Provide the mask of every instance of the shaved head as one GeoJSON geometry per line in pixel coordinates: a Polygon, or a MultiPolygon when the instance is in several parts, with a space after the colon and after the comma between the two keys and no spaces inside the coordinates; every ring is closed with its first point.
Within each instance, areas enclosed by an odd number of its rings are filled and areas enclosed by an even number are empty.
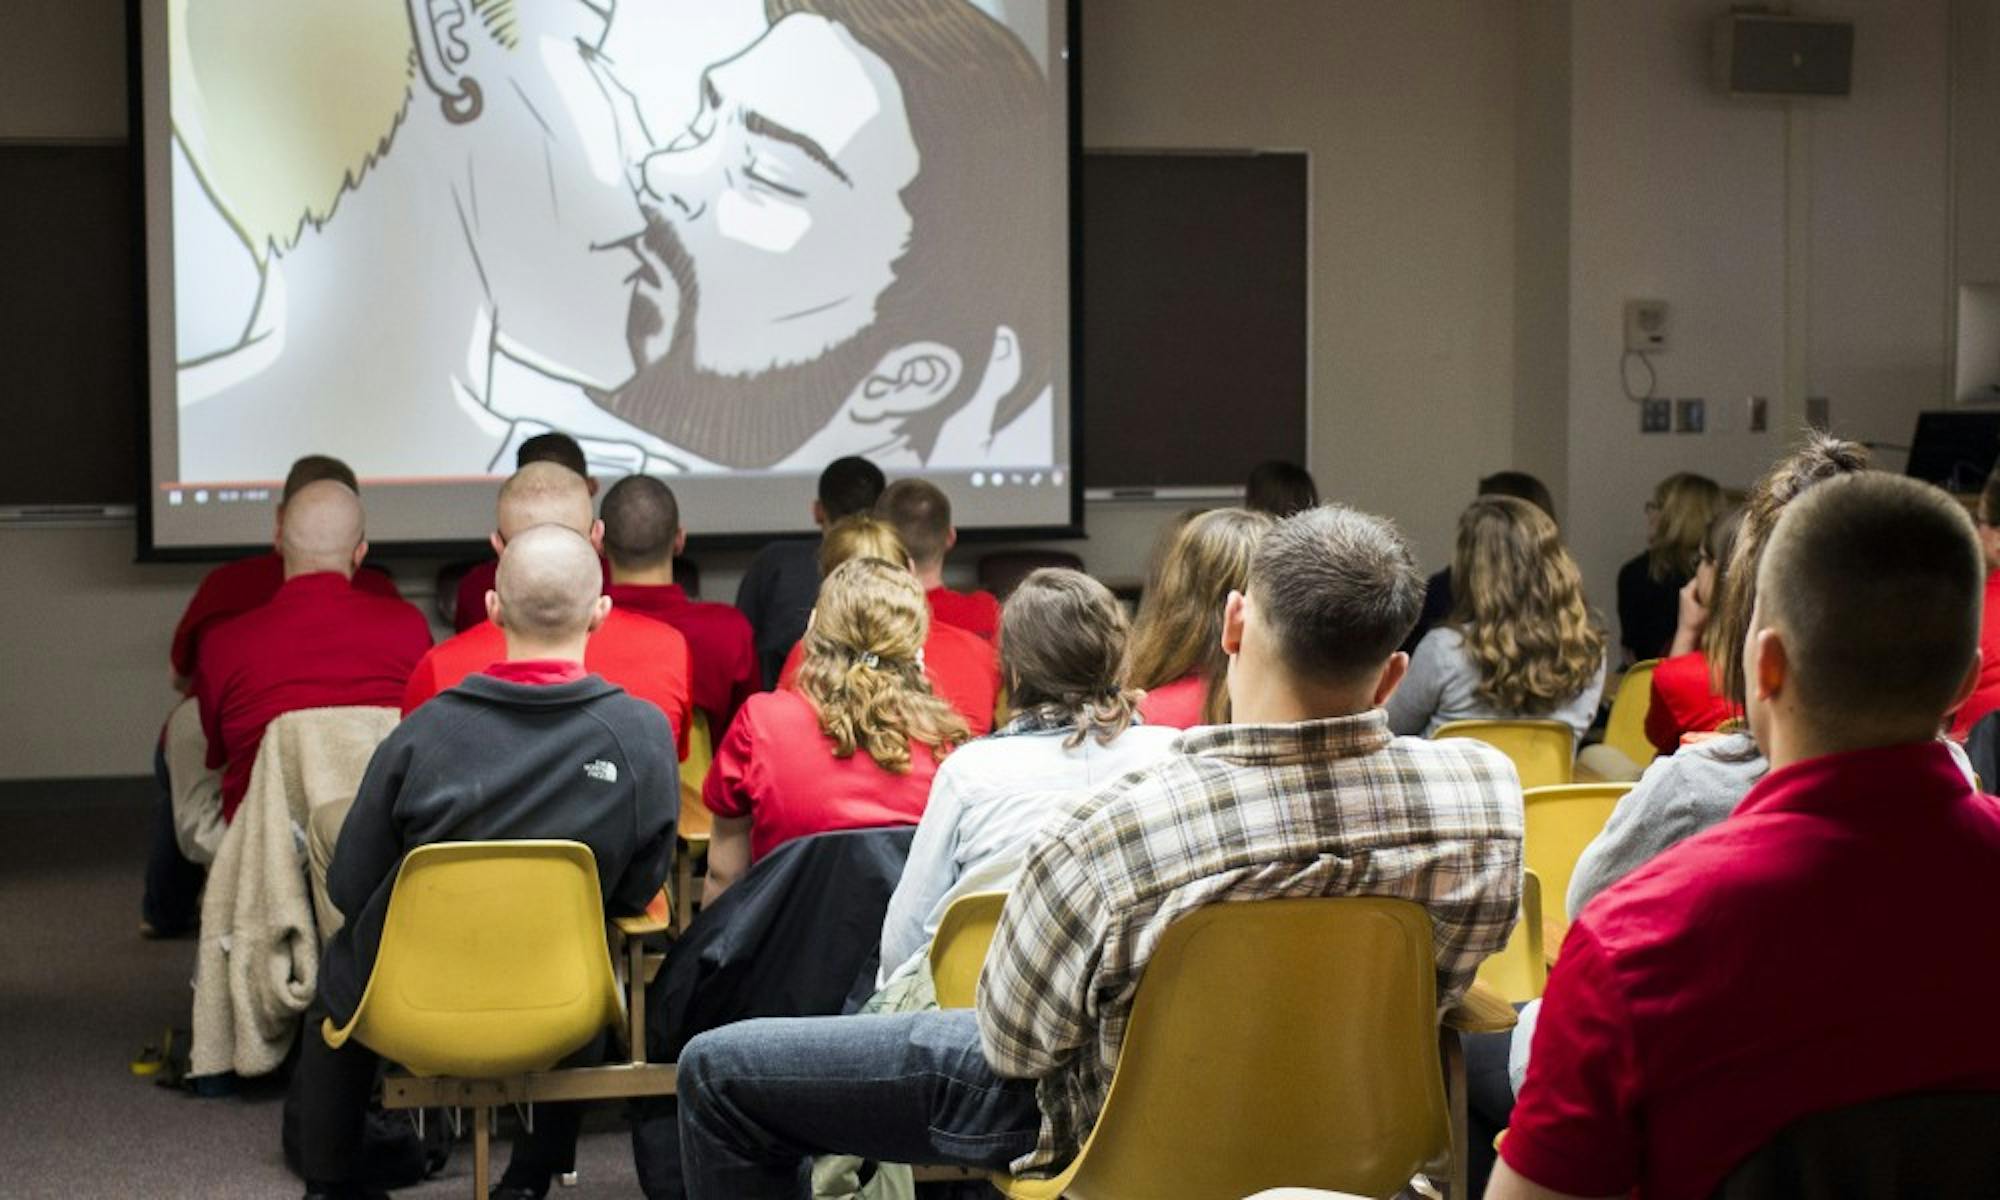
{"type": "Polygon", "coordinates": [[[502,486],[498,503],[498,527],[500,538],[508,543],[521,532],[539,525],[558,525],[588,538],[595,520],[589,487],[584,477],[566,467],[549,462],[535,462],[522,467],[502,486]]]}
{"type": "Polygon", "coordinates": [[[508,634],[541,642],[557,641],[582,635],[591,627],[601,592],[602,575],[594,549],[582,534],[559,525],[545,524],[528,528],[509,540],[500,558],[496,581],[498,600],[497,622],[508,634]]]}
{"type": "Polygon", "coordinates": [[[318,571],[338,571],[351,574],[357,562],[356,552],[364,539],[364,513],[358,496],[346,484],[329,479],[312,482],[299,489],[286,503],[279,545],[288,577],[318,571]]]}

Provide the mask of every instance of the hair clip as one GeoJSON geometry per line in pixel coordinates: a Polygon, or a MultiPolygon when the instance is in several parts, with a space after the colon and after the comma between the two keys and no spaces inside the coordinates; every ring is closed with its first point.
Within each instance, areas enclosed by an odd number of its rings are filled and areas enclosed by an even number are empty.
{"type": "Polygon", "coordinates": [[[872,651],[864,651],[859,656],[860,662],[865,666],[871,669],[878,668],[881,662],[879,655],[872,651]]]}

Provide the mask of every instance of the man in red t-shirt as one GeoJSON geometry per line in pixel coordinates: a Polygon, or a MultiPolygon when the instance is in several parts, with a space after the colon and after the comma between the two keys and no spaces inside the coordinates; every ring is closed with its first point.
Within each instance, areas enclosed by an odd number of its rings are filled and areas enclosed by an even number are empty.
{"type": "Polygon", "coordinates": [[[366,553],[361,502],[343,482],[323,480],[304,486],[286,504],[280,545],[284,563],[284,583],[266,604],[216,625],[202,640],[193,685],[208,746],[208,766],[222,769],[221,805],[224,821],[232,820],[245,791],[266,725],[278,716],[302,709],[342,706],[396,706],[408,673],[431,645],[429,626],[420,611],[402,600],[377,596],[351,585],[351,577],[366,553]]]}
{"type": "MultiPolygon", "coordinates": [[[[584,659],[586,668],[660,708],[674,730],[679,758],[685,759],[691,712],[691,665],[687,639],[671,625],[614,609],[603,625],[590,639],[584,659]]],[[[527,529],[546,524],[560,525],[582,534],[601,552],[604,526],[594,518],[591,495],[582,476],[555,463],[539,462],[523,467],[503,485],[498,502],[498,536],[501,544],[527,529]]],[[[489,619],[431,649],[408,675],[401,708],[406,715],[430,698],[505,657],[505,638],[500,628],[489,619]]],[[[482,607],[490,613],[493,592],[482,597],[482,607]]]]}
{"type": "Polygon", "coordinates": [[[2000,960],[1966,938],[1967,924],[2000,907],[2000,802],[1971,788],[1935,732],[1976,681],[1983,563],[1968,517],[1945,493],[1909,479],[1872,473],[1825,481],[1791,504],[1777,524],[1762,560],[1745,656],[1750,726],[1772,769],[1724,822],[1668,851],[1595,898],[1572,927],[1546,990],[1528,1069],[1487,1195],[1494,1200],[1571,1196],[1710,1197],[1740,1164],[1802,1116],[1915,1092],[2000,1090],[2000,1045],[1966,1033],[1965,1004],[2000,989],[2000,960]],[[1894,976],[1883,988],[1854,988],[1857,954],[1893,946],[1894,976]]]}
{"type": "MultiPolygon", "coordinates": [[[[487,619],[485,596],[494,589],[499,555],[506,541],[497,528],[488,536],[496,557],[492,560],[475,564],[462,576],[456,590],[453,620],[456,631],[461,633],[473,628],[487,619]]],[[[533,463],[552,463],[568,468],[584,479],[590,496],[596,497],[598,482],[590,476],[584,452],[574,438],[559,432],[548,432],[525,439],[516,452],[517,471],[533,463]]],[[[611,585],[610,567],[600,554],[604,588],[611,585]]]]}
{"type": "Polygon", "coordinates": [[[943,563],[956,542],[949,499],[941,489],[922,479],[905,479],[889,485],[876,504],[876,514],[894,526],[909,552],[913,570],[926,591],[934,619],[975,634],[990,643],[997,639],[1000,611],[999,602],[992,593],[982,590],[961,593],[943,585],[943,563]]]}
{"type": "Polygon", "coordinates": [[[607,592],[616,610],[660,620],[680,631],[687,640],[692,663],[692,705],[706,716],[713,742],[720,742],[741,702],[760,688],[751,625],[742,612],[730,605],[692,601],[674,580],[673,563],[685,547],[686,535],[673,491],[657,478],[635,474],[611,487],[602,504],[603,545],[612,569],[612,583],[607,592]]]}

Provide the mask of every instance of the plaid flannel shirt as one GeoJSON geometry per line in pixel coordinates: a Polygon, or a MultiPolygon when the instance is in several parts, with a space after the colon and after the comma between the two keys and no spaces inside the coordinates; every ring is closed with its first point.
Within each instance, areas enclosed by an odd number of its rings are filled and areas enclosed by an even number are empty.
{"type": "Polygon", "coordinates": [[[1038,1148],[1012,1164],[1016,1173],[1046,1172],[1074,1155],[1098,1115],[1112,1079],[1139,980],[1167,927],[1180,915],[1209,903],[1288,897],[1367,895],[1415,900],[1432,914],[1441,1013],[1469,988],[1480,961],[1503,946],[1516,918],[1522,878],[1522,795],[1515,769],[1501,753],[1467,738],[1437,742],[1393,737],[1380,709],[1360,715],[1288,725],[1219,726],[1187,733],[1169,757],[1080,801],[1037,834],[1004,910],[978,988],[977,1015],[985,1057],[1003,1077],[1036,1079],[1043,1120],[1038,1148]]]}

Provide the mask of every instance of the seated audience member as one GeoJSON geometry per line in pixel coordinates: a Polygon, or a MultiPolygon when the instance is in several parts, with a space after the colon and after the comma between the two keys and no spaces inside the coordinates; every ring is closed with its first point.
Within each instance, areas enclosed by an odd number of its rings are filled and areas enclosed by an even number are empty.
{"type": "MultiPolygon", "coordinates": [[[[1475,496],[1510,496],[1530,503],[1560,524],[1551,493],[1537,477],[1522,471],[1506,470],[1484,477],[1478,481],[1475,496]]],[[[1417,625],[1403,645],[1404,652],[1413,653],[1425,635],[1448,619],[1454,604],[1450,566],[1445,566],[1428,578],[1423,609],[1417,625]]]]}
{"type": "Polygon", "coordinates": [[[1116,598],[1099,582],[1071,569],[1042,569],[1032,572],[1010,596],[1002,612],[1001,668],[1016,715],[1006,726],[957,750],[939,767],[899,885],[889,903],[881,937],[880,984],[920,969],[944,911],[962,894],[1011,888],[1030,838],[1058,809],[1167,753],[1178,730],[1135,723],[1137,696],[1124,686],[1128,623],[1116,598]]]}
{"type": "Polygon", "coordinates": [[[922,815],[939,759],[970,736],[963,720],[931,690],[921,660],[931,619],[920,586],[904,565],[863,556],[846,561],[824,579],[806,632],[803,658],[793,685],[749,698],[717,749],[701,798],[713,815],[704,903],[712,903],[752,864],[788,840],[841,829],[916,824],[922,815]]]}
{"type": "MultiPolygon", "coordinates": [[[[794,538],[772,542],[758,551],[739,584],[735,605],[749,619],[754,631],[761,676],[766,686],[776,687],[784,658],[802,638],[822,574],[818,562],[820,541],[794,538]]],[[[823,531],[846,516],[870,511],[886,488],[882,470],[864,458],[849,456],[834,460],[820,474],[812,510],[813,522],[823,531]]]]}
{"type": "Polygon", "coordinates": [[[224,821],[232,820],[246,789],[265,727],[278,716],[301,709],[341,706],[396,706],[403,682],[431,645],[429,625],[412,605],[352,586],[351,578],[366,553],[362,504],[348,485],[327,478],[303,487],[286,503],[280,542],[285,581],[267,603],[212,627],[201,640],[193,685],[208,746],[208,766],[222,769],[221,802],[224,821]]]}
{"type": "Polygon", "coordinates": [[[1679,624],[1668,656],[1658,663],[1652,674],[1645,728],[1649,740],[1661,754],[1674,754],[1685,734],[1715,731],[1739,714],[1714,681],[1710,667],[1710,630],[1719,626],[1711,617],[1720,597],[1742,520],[1743,509],[1726,510],[1712,521],[1703,541],[1694,577],[1681,591],[1679,624]]]}
{"type": "Polygon", "coordinates": [[[1318,490],[1311,474],[1299,465],[1284,460],[1267,460],[1253,467],[1247,482],[1243,507],[1281,519],[1320,504],[1318,490]]]}
{"type": "Polygon", "coordinates": [[[925,591],[934,619],[966,630],[990,642],[997,635],[1000,613],[999,603],[992,593],[982,590],[959,592],[947,587],[942,580],[945,557],[956,544],[957,533],[952,524],[950,499],[935,485],[920,479],[898,480],[886,488],[875,506],[875,515],[893,525],[908,551],[913,569],[925,591]]]}
{"type": "Polygon", "coordinates": [[[1554,521],[1533,504],[1510,497],[1481,496],[1461,516],[1452,573],[1455,606],[1446,623],[1428,633],[1412,658],[1408,677],[1387,704],[1390,724],[1397,733],[1429,735],[1445,722],[1475,718],[1553,718],[1572,726],[1579,744],[1595,718],[1605,675],[1605,640],[1586,605],[1578,569],[1560,540],[1554,521]]]}
{"type": "Polygon", "coordinates": [[[1452,1005],[1471,983],[1478,962],[1504,944],[1519,900],[1521,801],[1514,770],[1496,751],[1468,739],[1436,743],[1393,737],[1379,709],[1407,665],[1398,647],[1421,602],[1421,580],[1407,546],[1387,521],[1329,505],[1280,522],[1259,547],[1247,592],[1230,598],[1224,628],[1234,725],[1182,735],[1167,756],[1066,806],[1031,842],[986,961],[975,1010],[743,1022],[695,1037],[678,1059],[682,1154],[693,1200],[793,1197],[801,1155],[839,1151],[873,1159],[1046,1173],[1074,1155],[1101,1111],[1137,989],[1162,932],[1178,915],[1201,904],[1360,893],[1416,900],[1434,915],[1438,1004],[1452,1005]],[[1219,826],[1235,832],[1226,840],[1186,834],[1219,826]],[[1370,871],[1350,869],[1364,855],[1370,871]]]}
{"type": "MultiPolygon", "coordinates": [[[[458,583],[453,618],[456,632],[464,632],[486,620],[485,596],[493,587],[498,558],[504,544],[504,537],[497,529],[489,536],[496,558],[470,567],[458,583]]],[[[550,432],[525,439],[516,451],[517,470],[533,463],[552,463],[569,469],[584,479],[590,496],[594,497],[598,489],[597,481],[589,475],[585,456],[579,444],[567,434],[550,432]]],[[[611,585],[610,565],[606,561],[602,565],[605,588],[611,585]]]]}
{"type": "Polygon", "coordinates": [[[1982,490],[1974,514],[1987,572],[1983,599],[1981,643],[1982,662],[1979,680],[1975,690],[1950,721],[1950,736],[1963,742],[1981,718],[2000,708],[2000,468],[1989,476],[1982,490]]]}
{"type": "MultiPolygon", "coordinates": [[[[992,729],[1000,691],[1000,673],[994,645],[965,630],[940,621],[931,620],[920,664],[934,692],[957,711],[973,736],[982,736],[992,729]]],[[[819,568],[824,576],[854,557],[871,557],[906,565],[910,558],[895,530],[887,522],[865,514],[856,514],[831,525],[824,536],[819,555],[819,568]]],[[[802,642],[793,646],[781,669],[778,687],[792,687],[806,652],[802,642]]]]}
{"type": "MultiPolygon", "coordinates": [[[[338,838],[326,885],[345,922],[326,949],[300,1048],[301,1149],[309,1196],[360,1196],[354,1175],[378,1059],[356,1040],[332,1050],[319,1035],[323,1018],[348,1022],[368,983],[399,865],[411,850],[437,842],[530,839],[580,840],[593,851],[606,915],[636,915],[653,899],[670,869],[678,804],[676,769],[664,720],[655,706],[637,700],[583,666],[586,642],[608,614],[593,545],[571,530],[547,524],[512,536],[502,554],[491,611],[505,639],[502,656],[408,717],[377,750],[338,838]]],[[[555,1174],[570,1171],[581,1105],[537,1105],[534,1131],[518,1143],[494,1196],[541,1197],[555,1174]]]]}
{"type": "Polygon", "coordinates": [[[1663,854],[1596,899],[1571,928],[1546,990],[1526,1077],[1488,1194],[1498,1200],[1545,1196],[1710,1197],[1740,1163],[1800,1116],[1921,1091],[2000,1090],[2000,1049],[1964,1030],[1965,1002],[2000,985],[2000,961],[1966,944],[1960,920],[1911,920],[1911,914],[1980,915],[2000,904],[2000,807],[1973,787],[1934,734],[1976,681],[1984,563],[1971,521],[1949,496],[1919,481],[1873,473],[1816,486],[1780,516],[1758,569],[1756,607],[1744,649],[1749,723],[1772,768],[1727,821],[1663,854]],[[1854,993],[1856,947],[1896,947],[1893,983],[1854,993]]]}
{"type": "Polygon", "coordinates": [[[1710,479],[1690,473],[1676,473],[1661,481],[1645,507],[1647,526],[1647,550],[1624,564],[1617,575],[1617,598],[1622,642],[1628,662],[1659,658],[1667,653],[1677,625],[1680,593],[1692,578],[1697,565],[1701,542],[1711,522],[1728,504],[1723,490],[1710,479]]]}
{"type": "Polygon", "coordinates": [[[740,611],[730,605],[692,601],[674,580],[674,562],[685,546],[686,536],[674,491],[658,479],[638,474],[619,481],[607,493],[602,504],[603,544],[612,569],[612,584],[608,591],[615,609],[647,616],[674,626],[687,640],[692,663],[691,689],[693,706],[706,714],[711,737],[720,740],[740,704],[760,687],[751,627],[740,611]]]}
{"type": "MultiPolygon", "coordinates": [[[[687,754],[687,734],[692,713],[691,692],[692,669],[687,639],[679,630],[662,622],[614,608],[585,648],[585,668],[659,708],[671,725],[681,759],[687,754]]],[[[498,539],[502,547],[527,530],[549,523],[568,529],[601,548],[604,527],[593,517],[591,496],[583,478],[566,467],[542,461],[519,469],[502,487],[498,503],[498,539]]],[[[505,632],[490,618],[432,648],[409,674],[400,700],[406,715],[457,683],[506,657],[505,632]]],[[[491,614],[494,591],[481,598],[482,609],[491,614]]]]}
{"type": "Polygon", "coordinates": [[[1223,615],[1229,595],[1245,588],[1258,543],[1275,522],[1268,514],[1240,508],[1223,508],[1197,514],[1185,523],[1163,557],[1155,583],[1143,595],[1131,640],[1130,685],[1145,692],[1138,708],[1146,723],[1183,729],[1229,721],[1226,654],[1221,639],[1223,615]]]}

